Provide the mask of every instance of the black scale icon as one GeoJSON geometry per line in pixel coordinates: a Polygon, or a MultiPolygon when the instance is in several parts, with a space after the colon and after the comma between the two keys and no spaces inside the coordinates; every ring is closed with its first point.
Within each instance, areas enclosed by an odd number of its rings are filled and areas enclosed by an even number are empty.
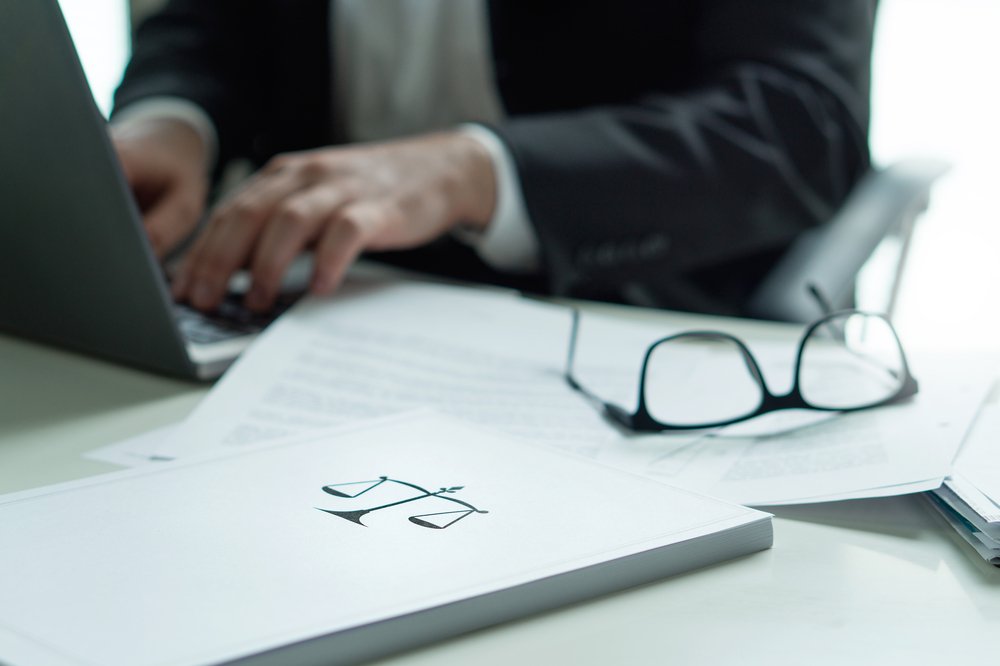
{"type": "Polygon", "coordinates": [[[412,483],[381,476],[373,480],[348,482],[323,486],[322,491],[337,498],[354,499],[360,497],[384,484],[397,484],[416,490],[419,494],[397,501],[363,509],[341,511],[317,508],[321,511],[350,521],[363,526],[362,518],[370,513],[384,509],[429,498],[437,498],[454,503],[462,507],[452,510],[412,515],[407,518],[412,524],[431,529],[444,529],[473,514],[485,514],[489,511],[479,509],[472,505],[451,495],[463,489],[463,486],[442,487],[434,492],[412,483]]]}

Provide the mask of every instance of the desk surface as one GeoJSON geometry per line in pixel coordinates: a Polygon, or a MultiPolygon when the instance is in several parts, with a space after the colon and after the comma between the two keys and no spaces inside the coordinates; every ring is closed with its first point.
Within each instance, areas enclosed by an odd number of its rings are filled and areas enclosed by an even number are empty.
{"type": "MultiPolygon", "coordinates": [[[[609,664],[632,663],[767,663],[771,664],[930,663],[940,658],[971,657],[995,663],[995,635],[1000,626],[1000,570],[982,562],[914,496],[775,509],[775,544],[769,551],[574,606],[481,631],[390,659],[385,663],[417,665],[538,663],[609,664]]],[[[116,467],[82,459],[83,452],[185,417],[208,388],[164,378],[0,335],[0,494],[111,471],[116,467]]]]}

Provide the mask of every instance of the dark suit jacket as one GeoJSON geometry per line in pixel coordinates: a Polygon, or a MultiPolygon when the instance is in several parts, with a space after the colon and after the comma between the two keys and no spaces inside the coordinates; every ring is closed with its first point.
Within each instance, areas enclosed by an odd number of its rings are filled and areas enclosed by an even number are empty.
{"type": "MultiPolygon", "coordinates": [[[[516,161],[527,207],[543,249],[544,275],[520,285],[550,293],[691,310],[738,313],[743,299],[798,232],[828,218],[869,165],[867,138],[873,0],[620,0],[616,3],[491,0],[490,15],[493,57],[498,87],[508,118],[495,128],[516,161]]],[[[150,95],[186,96],[207,110],[219,130],[221,157],[247,156],[259,163],[275,153],[337,143],[330,98],[331,66],[329,0],[170,0],[165,10],[139,27],[133,56],[116,99],[118,108],[150,95]]],[[[422,267],[504,282],[447,243],[416,254],[422,267]]]]}

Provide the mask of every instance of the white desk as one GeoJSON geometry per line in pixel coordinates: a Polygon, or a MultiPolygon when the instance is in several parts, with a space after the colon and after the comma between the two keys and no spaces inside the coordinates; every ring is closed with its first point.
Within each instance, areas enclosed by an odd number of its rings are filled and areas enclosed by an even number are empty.
{"type": "MultiPolygon", "coordinates": [[[[482,664],[762,663],[773,664],[920,664],[961,657],[996,663],[995,638],[1000,627],[1000,570],[981,562],[915,498],[898,498],[777,509],[773,550],[583,604],[482,631],[389,659],[386,663],[415,665],[482,664]]],[[[184,417],[208,388],[154,376],[0,335],[0,493],[111,471],[112,466],[81,459],[82,452],[184,417]]]]}

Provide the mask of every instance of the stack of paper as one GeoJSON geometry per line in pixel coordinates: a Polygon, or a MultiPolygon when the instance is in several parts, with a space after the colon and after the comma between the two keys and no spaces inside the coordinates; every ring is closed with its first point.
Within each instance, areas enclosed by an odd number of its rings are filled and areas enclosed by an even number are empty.
{"type": "Polygon", "coordinates": [[[999,392],[995,392],[990,401],[984,406],[967,438],[955,463],[953,473],[940,488],[927,494],[928,499],[947,521],[982,558],[1000,568],[1000,413],[999,392]]]}
{"type": "Polygon", "coordinates": [[[193,458],[0,497],[0,664],[40,666],[214,664],[255,655],[251,663],[288,665],[353,663],[770,547],[772,539],[770,515],[653,482],[576,457],[521,442],[429,413],[414,413],[373,423],[311,434],[230,455],[193,458]]]}
{"type": "MultiPolygon", "coordinates": [[[[571,317],[567,307],[525,300],[507,292],[390,281],[356,285],[331,301],[304,300],[268,329],[225,376],[185,422],[158,438],[95,453],[95,457],[128,464],[184,457],[208,451],[234,451],[286,436],[425,406],[499,432],[591,458],[619,468],[741,504],[758,506],[895,495],[939,488],[993,378],[981,363],[929,357],[910,358],[922,390],[912,401],[890,407],[847,414],[784,412],[720,431],[639,436],[618,429],[563,379],[571,317]]],[[[677,331],[662,325],[584,314],[575,365],[577,376],[593,391],[622,405],[635,406],[641,358],[650,342],[677,331]]],[[[792,379],[797,342],[747,338],[773,392],[787,391],[792,379]]]]}

